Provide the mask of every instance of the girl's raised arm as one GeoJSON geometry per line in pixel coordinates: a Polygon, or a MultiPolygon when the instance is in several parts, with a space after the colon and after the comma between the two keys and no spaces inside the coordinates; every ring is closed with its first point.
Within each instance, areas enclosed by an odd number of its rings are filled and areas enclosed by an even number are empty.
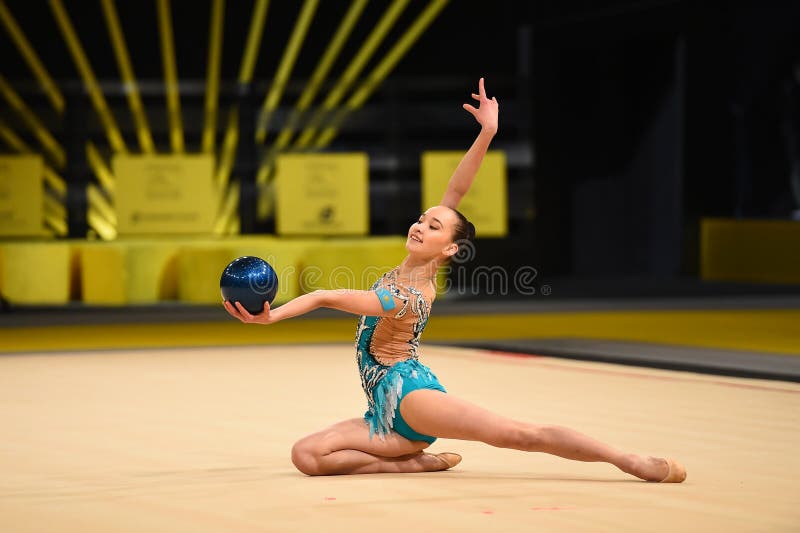
{"type": "Polygon", "coordinates": [[[491,142],[498,129],[498,121],[499,105],[496,98],[489,99],[486,95],[483,77],[479,81],[479,94],[472,94],[472,98],[479,102],[480,107],[476,108],[469,104],[463,104],[463,108],[473,115],[481,127],[480,133],[459,164],[450,179],[445,193],[440,204],[455,210],[463,197],[469,189],[476,175],[491,142]]]}

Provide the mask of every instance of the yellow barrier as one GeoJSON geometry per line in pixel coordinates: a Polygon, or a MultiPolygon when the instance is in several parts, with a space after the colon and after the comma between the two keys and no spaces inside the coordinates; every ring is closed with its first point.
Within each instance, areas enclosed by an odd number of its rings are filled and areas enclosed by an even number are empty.
{"type": "Polygon", "coordinates": [[[181,248],[178,261],[178,297],[181,302],[197,304],[218,304],[221,300],[219,288],[220,275],[227,264],[235,258],[247,255],[260,257],[266,260],[275,269],[279,282],[279,288],[274,303],[280,304],[300,295],[299,266],[308,250],[313,249],[318,243],[312,240],[282,240],[271,237],[252,237],[240,239],[187,244],[181,248]]]}
{"type": "Polygon", "coordinates": [[[762,283],[776,283],[795,284],[800,283],[800,222],[776,220],[741,220],[708,218],[701,221],[700,240],[700,269],[702,279],[717,281],[740,281],[762,283]]]}
{"type": "Polygon", "coordinates": [[[109,243],[78,244],[80,260],[79,264],[83,301],[88,304],[102,305],[149,304],[178,299],[178,245],[174,240],[154,241],[133,241],[109,243]]]}
{"type": "Polygon", "coordinates": [[[384,273],[398,265],[406,255],[405,237],[376,237],[368,240],[360,239],[338,239],[334,241],[322,241],[307,251],[300,266],[299,280],[301,293],[305,293],[320,289],[343,289],[366,290],[384,273]]]}
{"type": "Polygon", "coordinates": [[[2,261],[0,286],[2,290],[3,297],[13,304],[41,305],[66,304],[70,299],[71,277],[73,268],[70,245],[65,243],[40,242],[38,243],[10,243],[2,245],[3,250],[0,259],[2,261]]]}
{"type": "MultiPolygon", "coordinates": [[[[90,305],[130,305],[177,301],[189,304],[215,305],[220,302],[219,279],[223,269],[233,259],[246,255],[258,256],[269,262],[278,274],[279,285],[275,303],[281,304],[304,293],[319,289],[345,288],[366,289],[382,274],[398,265],[405,256],[405,237],[382,237],[339,239],[289,239],[270,236],[245,236],[231,239],[152,238],[109,242],[65,241],[58,244],[69,252],[59,259],[59,270],[66,279],[74,278],[81,291],[74,291],[73,298],[90,305]],[[69,264],[70,253],[75,264],[69,264]]],[[[45,242],[32,242],[24,245],[28,253],[18,254],[17,249],[9,250],[12,244],[0,245],[0,288],[22,281],[27,284],[39,283],[30,266],[33,256],[39,263],[49,257],[45,242]]],[[[70,296],[69,281],[65,281],[57,299],[46,303],[66,303],[70,296]]],[[[13,303],[29,304],[42,303],[29,296],[13,292],[13,303]]]]}

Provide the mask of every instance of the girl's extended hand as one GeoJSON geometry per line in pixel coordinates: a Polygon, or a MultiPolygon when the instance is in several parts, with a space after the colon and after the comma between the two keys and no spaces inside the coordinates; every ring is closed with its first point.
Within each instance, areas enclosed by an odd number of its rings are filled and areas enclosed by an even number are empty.
{"type": "Polygon", "coordinates": [[[477,109],[469,104],[463,104],[463,108],[474,116],[477,121],[482,127],[483,130],[493,134],[497,132],[498,126],[498,121],[499,105],[497,99],[494,97],[490,99],[486,96],[484,85],[484,78],[480,78],[479,83],[479,94],[472,94],[472,98],[480,103],[477,109]]]}
{"type": "Polygon", "coordinates": [[[269,324],[273,322],[270,319],[270,307],[269,302],[265,302],[263,311],[256,315],[250,314],[243,306],[240,302],[235,302],[235,305],[228,301],[224,301],[223,305],[228,313],[242,322],[246,323],[269,324]]]}

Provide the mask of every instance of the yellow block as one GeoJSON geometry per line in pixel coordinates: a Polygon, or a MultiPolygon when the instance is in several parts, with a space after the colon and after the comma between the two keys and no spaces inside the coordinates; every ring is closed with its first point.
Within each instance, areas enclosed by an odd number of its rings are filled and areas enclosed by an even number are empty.
{"type": "Polygon", "coordinates": [[[368,157],[363,152],[342,154],[286,154],[278,157],[276,167],[276,231],[282,235],[367,235],[369,228],[368,157]]]}
{"type": "Polygon", "coordinates": [[[214,158],[210,155],[147,155],[137,156],[118,154],[113,158],[113,170],[117,181],[115,199],[118,216],[119,235],[164,234],[208,234],[212,232],[218,200],[212,181],[214,158]]]}
{"type": "Polygon", "coordinates": [[[404,237],[378,237],[367,239],[342,239],[323,241],[313,248],[308,250],[301,265],[300,282],[300,292],[305,293],[320,289],[344,289],[367,290],[384,273],[399,265],[407,254],[404,237]]]}
{"type": "Polygon", "coordinates": [[[178,263],[180,240],[146,240],[87,243],[80,246],[82,298],[85,303],[101,305],[150,304],[178,299],[178,263]]]}
{"type": "MultiPolygon", "coordinates": [[[[504,151],[494,150],[486,154],[469,192],[462,200],[459,209],[475,226],[477,237],[504,237],[507,233],[507,194],[506,159],[504,151]]],[[[449,180],[465,153],[456,151],[427,151],[422,154],[421,168],[422,172],[422,210],[439,204],[446,189],[449,180]]]]}
{"type": "Polygon", "coordinates": [[[180,249],[178,261],[178,297],[182,302],[200,304],[221,304],[221,298],[219,284],[221,273],[229,262],[236,258],[231,248],[218,243],[218,245],[203,245],[185,246],[180,249]]]}
{"type": "Polygon", "coordinates": [[[179,255],[178,242],[173,240],[138,241],[127,243],[126,268],[127,295],[130,303],[149,304],[167,300],[176,300],[178,296],[178,259],[179,255]]]}
{"type": "Polygon", "coordinates": [[[705,218],[701,222],[700,244],[701,248],[700,266],[701,276],[704,280],[794,284],[800,283],[800,222],[776,220],[742,220],[705,218]]]}
{"type": "Polygon", "coordinates": [[[15,155],[13,156],[0,156],[0,236],[35,236],[40,237],[46,234],[43,224],[43,207],[44,201],[43,182],[44,170],[42,157],[38,155],[15,155]]]}
{"type": "Polygon", "coordinates": [[[126,259],[127,255],[125,247],[115,243],[98,242],[84,244],[79,247],[80,263],[81,299],[84,303],[92,305],[123,305],[127,303],[127,282],[126,259]]]}
{"type": "Polygon", "coordinates": [[[46,305],[68,303],[70,296],[70,281],[71,253],[69,243],[41,243],[11,243],[3,246],[2,261],[2,279],[0,285],[3,289],[3,297],[13,304],[46,305]]]}

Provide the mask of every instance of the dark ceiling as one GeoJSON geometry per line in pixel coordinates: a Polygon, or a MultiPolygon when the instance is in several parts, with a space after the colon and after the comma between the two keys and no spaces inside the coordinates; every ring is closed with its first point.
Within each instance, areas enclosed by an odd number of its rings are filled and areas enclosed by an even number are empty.
{"type": "MultiPolygon", "coordinates": [[[[518,27],[529,25],[538,33],[584,40],[598,32],[616,31],[617,27],[637,28],[629,21],[646,19],[645,32],[674,20],[680,2],[675,0],[557,1],[532,2],[501,0],[490,2],[451,0],[394,71],[397,76],[457,75],[464,76],[512,74],[517,67],[518,27]]],[[[44,0],[6,0],[6,4],[55,79],[76,79],[78,75],[48,2],[44,0]]],[[[136,76],[140,79],[160,79],[163,75],[156,1],[116,0],[116,6],[136,76]]],[[[206,76],[211,0],[174,0],[171,4],[178,72],[180,79],[202,79],[206,76]]],[[[74,0],[64,2],[98,79],[116,79],[119,74],[99,1],[74,0]]],[[[269,5],[255,73],[256,80],[273,77],[303,3],[299,0],[272,0],[269,5]]],[[[295,79],[309,76],[339,24],[350,3],[342,0],[325,0],[320,2],[292,74],[295,79]]],[[[237,78],[254,4],[254,0],[230,0],[225,3],[222,78],[232,80],[237,78]]],[[[373,0],[368,3],[332,72],[341,72],[391,3],[387,0],[373,0]]],[[[0,32],[1,71],[9,79],[19,81],[32,79],[31,73],[6,33],[0,32]]],[[[364,72],[377,63],[428,4],[426,0],[411,0],[364,72]]]]}

